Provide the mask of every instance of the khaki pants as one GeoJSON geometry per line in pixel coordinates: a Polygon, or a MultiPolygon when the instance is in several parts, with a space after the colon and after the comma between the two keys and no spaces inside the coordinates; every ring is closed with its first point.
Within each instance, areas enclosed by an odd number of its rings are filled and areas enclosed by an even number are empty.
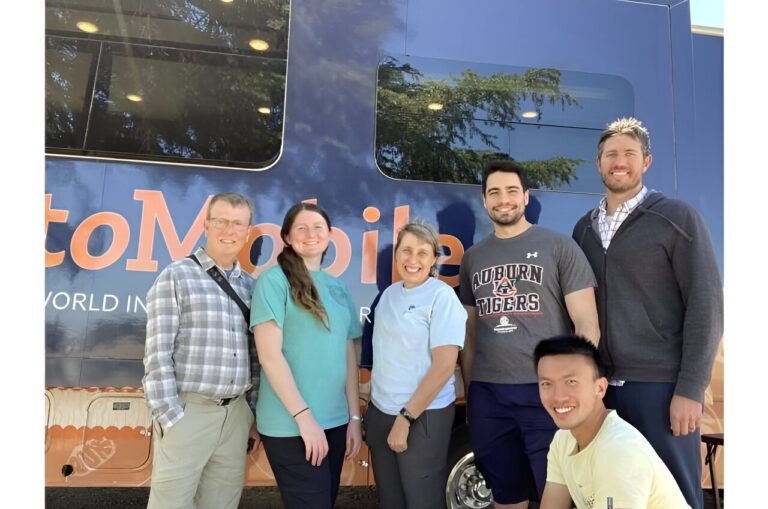
{"type": "Polygon", "coordinates": [[[194,393],[181,393],[180,398],[184,407],[184,417],[169,429],[163,430],[157,422],[153,423],[154,445],[152,481],[148,509],[237,509],[245,480],[247,446],[249,431],[254,419],[245,397],[241,396],[226,406],[217,406],[214,402],[194,393]]]}

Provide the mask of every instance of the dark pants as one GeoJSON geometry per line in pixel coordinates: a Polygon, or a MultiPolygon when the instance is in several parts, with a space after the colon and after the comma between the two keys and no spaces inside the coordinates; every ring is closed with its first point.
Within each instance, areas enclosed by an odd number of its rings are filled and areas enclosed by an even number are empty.
{"type": "Polygon", "coordinates": [[[337,495],[346,447],[346,433],[347,425],[325,430],[330,451],[319,466],[314,466],[306,460],[305,444],[301,437],[273,437],[262,435],[262,440],[269,463],[275,477],[285,509],[332,509],[337,495]]]}
{"type": "Polygon", "coordinates": [[[475,456],[475,464],[483,475],[496,503],[505,504],[518,503],[527,500],[540,500],[546,481],[548,450],[553,437],[558,428],[541,403],[537,383],[519,384],[503,384],[472,381],[468,391],[468,408],[470,440],[475,456]]]}
{"type": "Polygon", "coordinates": [[[701,447],[700,430],[678,437],[673,436],[669,417],[669,409],[674,389],[675,383],[627,382],[622,387],[610,386],[604,400],[606,407],[616,409],[620,417],[630,423],[641,432],[653,447],[674,477],[688,504],[694,509],[703,509],[703,494],[701,486],[701,447]]]}
{"type": "Polygon", "coordinates": [[[380,503],[383,509],[442,509],[446,508],[445,493],[447,474],[447,456],[455,410],[453,403],[443,409],[427,410],[422,413],[414,424],[410,426],[406,451],[397,454],[388,447],[387,439],[397,415],[384,414],[371,403],[368,408],[365,418],[366,439],[372,458],[373,469],[380,503]]]}

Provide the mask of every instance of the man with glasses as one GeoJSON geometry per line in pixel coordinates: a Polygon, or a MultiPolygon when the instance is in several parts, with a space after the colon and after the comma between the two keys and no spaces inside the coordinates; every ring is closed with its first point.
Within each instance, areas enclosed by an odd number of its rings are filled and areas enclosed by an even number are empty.
{"type": "Polygon", "coordinates": [[[254,279],[241,268],[236,258],[248,238],[253,207],[248,199],[236,193],[221,193],[212,197],[207,210],[205,225],[206,244],[191,257],[173,262],[160,273],[147,295],[147,328],[143,385],[153,418],[154,448],[152,482],[148,508],[237,508],[244,483],[247,455],[258,443],[253,414],[245,393],[253,387],[252,378],[258,376],[255,353],[249,356],[249,351],[254,349],[244,314],[237,303],[214,278],[225,280],[243,302],[250,302],[254,279]]]}

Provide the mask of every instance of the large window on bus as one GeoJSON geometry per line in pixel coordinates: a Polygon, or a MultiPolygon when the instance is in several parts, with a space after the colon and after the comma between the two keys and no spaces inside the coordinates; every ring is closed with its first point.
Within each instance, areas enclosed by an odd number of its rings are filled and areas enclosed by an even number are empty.
{"type": "Polygon", "coordinates": [[[530,188],[574,192],[602,192],[603,187],[594,165],[597,138],[607,123],[620,116],[632,115],[634,111],[634,92],[628,81],[620,77],[547,68],[527,68],[424,58],[402,55],[387,55],[381,61],[378,72],[375,157],[380,170],[391,178],[454,183],[480,183],[482,169],[489,159],[513,158],[525,166],[530,188]]]}
{"type": "Polygon", "coordinates": [[[279,157],[282,141],[289,16],[289,0],[124,0],[115,3],[98,0],[46,0],[46,149],[48,153],[252,168],[267,167],[279,157]]]}

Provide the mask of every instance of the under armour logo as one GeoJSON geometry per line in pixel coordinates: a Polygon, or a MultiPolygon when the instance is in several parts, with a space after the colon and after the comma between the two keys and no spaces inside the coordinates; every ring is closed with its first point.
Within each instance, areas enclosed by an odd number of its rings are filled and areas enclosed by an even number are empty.
{"type": "Polygon", "coordinates": [[[535,258],[537,258],[538,254],[538,252],[529,253],[531,252],[527,253],[527,257],[528,259],[532,257],[535,258]]]}

